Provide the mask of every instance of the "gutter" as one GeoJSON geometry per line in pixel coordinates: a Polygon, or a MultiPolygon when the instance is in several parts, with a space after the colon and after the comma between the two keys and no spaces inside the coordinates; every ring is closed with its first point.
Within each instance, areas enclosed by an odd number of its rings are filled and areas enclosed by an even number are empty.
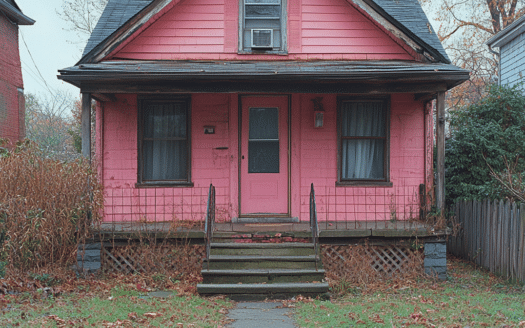
{"type": "Polygon", "coordinates": [[[491,46],[492,45],[487,44],[489,52],[497,56],[498,64],[498,84],[500,87],[502,82],[501,79],[501,53],[499,52],[494,51],[491,46]]]}

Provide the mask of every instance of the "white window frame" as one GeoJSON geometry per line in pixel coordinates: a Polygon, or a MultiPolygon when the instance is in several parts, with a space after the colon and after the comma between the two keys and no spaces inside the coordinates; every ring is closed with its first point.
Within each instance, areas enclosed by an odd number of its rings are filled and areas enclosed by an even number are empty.
{"type": "MultiPolygon", "coordinates": [[[[239,23],[238,46],[238,54],[287,54],[287,0],[281,0],[280,32],[280,47],[266,48],[251,48],[251,39],[249,44],[244,44],[244,40],[245,24],[246,20],[245,15],[245,4],[246,0],[239,0],[239,23]]],[[[276,39],[274,30],[273,39],[274,45],[276,39]]],[[[268,29],[267,27],[261,26],[260,29],[268,29]]]]}

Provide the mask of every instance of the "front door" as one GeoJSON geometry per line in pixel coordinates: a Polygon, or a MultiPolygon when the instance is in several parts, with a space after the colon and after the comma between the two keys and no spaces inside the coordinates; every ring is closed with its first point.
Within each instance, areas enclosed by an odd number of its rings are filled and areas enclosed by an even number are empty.
{"type": "Polygon", "coordinates": [[[289,170],[288,151],[288,96],[246,96],[241,98],[241,128],[240,199],[240,210],[241,216],[289,216],[289,191],[288,174],[289,170]]]}

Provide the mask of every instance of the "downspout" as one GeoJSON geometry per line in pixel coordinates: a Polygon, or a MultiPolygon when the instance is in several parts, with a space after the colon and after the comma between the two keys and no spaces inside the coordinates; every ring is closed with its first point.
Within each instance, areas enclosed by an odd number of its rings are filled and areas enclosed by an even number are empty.
{"type": "Polygon", "coordinates": [[[501,53],[499,52],[494,51],[491,46],[492,45],[488,45],[488,48],[489,52],[497,56],[498,60],[498,84],[500,87],[502,82],[501,79],[501,53]]]}

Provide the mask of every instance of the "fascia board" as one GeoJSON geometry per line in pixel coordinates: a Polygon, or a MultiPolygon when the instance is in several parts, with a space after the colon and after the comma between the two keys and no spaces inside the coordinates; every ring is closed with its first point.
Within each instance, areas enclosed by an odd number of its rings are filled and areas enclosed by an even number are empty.
{"type": "Polygon", "coordinates": [[[76,65],[87,63],[99,62],[111,53],[119,44],[123,42],[132,35],[151,19],[154,16],[161,11],[167,6],[172,3],[172,0],[157,0],[144,8],[143,10],[129,20],[113,33],[95,47],[79,61],[76,65]],[[135,21],[135,19],[140,16],[142,17],[135,21]]]}
{"type": "Polygon", "coordinates": [[[449,64],[451,61],[444,57],[435,49],[422,40],[414,34],[412,33],[402,24],[382,10],[379,6],[372,1],[368,0],[346,0],[355,4],[395,36],[399,38],[415,51],[423,55],[432,61],[440,61],[449,64]],[[402,26],[407,31],[404,31],[398,26],[402,26]]]}

